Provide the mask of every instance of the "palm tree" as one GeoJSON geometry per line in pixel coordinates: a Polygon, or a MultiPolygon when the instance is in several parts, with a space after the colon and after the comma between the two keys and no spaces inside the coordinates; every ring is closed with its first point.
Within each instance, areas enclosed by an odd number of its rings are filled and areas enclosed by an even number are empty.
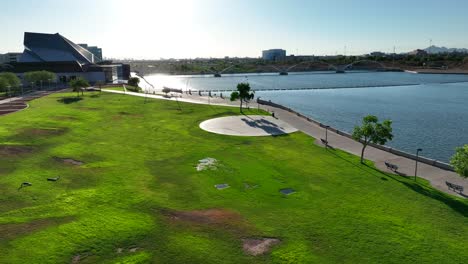
{"type": "Polygon", "coordinates": [[[88,87],[90,86],[88,82],[88,81],[83,78],[79,77],[79,78],[70,81],[70,85],[73,89],[74,92],[77,92],[77,96],[79,96],[79,95],[80,90],[83,96],[84,93],[84,88],[88,87]]]}

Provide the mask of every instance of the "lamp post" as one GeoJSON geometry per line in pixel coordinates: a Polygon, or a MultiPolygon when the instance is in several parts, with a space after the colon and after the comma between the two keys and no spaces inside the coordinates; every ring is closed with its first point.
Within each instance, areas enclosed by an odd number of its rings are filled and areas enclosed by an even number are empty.
{"type": "Polygon", "coordinates": [[[51,87],[51,79],[48,79],[49,84],[49,88],[48,88],[50,91],[51,87]]]}
{"type": "Polygon", "coordinates": [[[325,138],[326,143],[327,141],[327,147],[328,145],[328,129],[331,127],[327,125],[328,126],[325,126],[326,131],[325,138]]]}
{"type": "Polygon", "coordinates": [[[418,166],[419,152],[420,152],[424,151],[420,148],[418,148],[416,154],[416,160],[415,169],[415,173],[414,180],[416,181],[418,166]]]}
{"type": "Polygon", "coordinates": [[[259,101],[261,97],[258,97],[257,99],[258,109],[259,111],[259,105],[260,105],[259,101]]]}

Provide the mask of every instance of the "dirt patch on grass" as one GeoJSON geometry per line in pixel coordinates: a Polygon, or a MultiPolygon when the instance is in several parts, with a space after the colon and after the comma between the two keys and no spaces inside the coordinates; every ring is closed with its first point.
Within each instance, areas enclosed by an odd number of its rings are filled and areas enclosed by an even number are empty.
{"type": "Polygon", "coordinates": [[[83,259],[91,255],[91,253],[87,252],[83,253],[81,253],[74,256],[73,257],[71,261],[71,264],[76,264],[80,263],[83,259]]]}
{"type": "Polygon", "coordinates": [[[77,108],[81,110],[94,111],[99,110],[99,108],[93,107],[79,107],[77,108]]]}
{"type": "Polygon", "coordinates": [[[66,158],[54,157],[55,160],[62,163],[70,165],[79,166],[83,165],[84,163],[84,162],[70,158],[66,158]]]}
{"type": "Polygon", "coordinates": [[[251,255],[256,256],[265,254],[269,252],[273,246],[277,245],[281,242],[279,239],[273,238],[262,238],[258,239],[242,239],[243,245],[243,249],[245,253],[251,255]]]}
{"type": "Polygon", "coordinates": [[[114,120],[119,120],[123,118],[124,117],[129,117],[138,118],[144,116],[141,114],[137,114],[126,112],[122,111],[124,112],[118,112],[118,115],[115,115],[111,118],[114,120]]]}
{"type": "Polygon", "coordinates": [[[172,220],[205,224],[224,224],[226,223],[242,221],[242,217],[238,213],[223,209],[210,209],[206,210],[181,211],[170,212],[168,215],[172,220]]]}
{"type": "Polygon", "coordinates": [[[52,118],[59,121],[75,121],[79,120],[78,118],[71,116],[56,116],[52,118]]]}
{"type": "Polygon", "coordinates": [[[236,212],[224,209],[208,209],[206,210],[182,211],[169,211],[163,212],[172,224],[180,224],[187,225],[191,227],[217,229],[226,231],[240,238],[243,237],[248,236],[254,228],[238,213],[236,212]]]}
{"type": "Polygon", "coordinates": [[[2,224],[0,224],[0,237],[7,240],[14,239],[19,236],[28,234],[48,227],[65,223],[70,222],[75,218],[72,217],[64,217],[60,218],[51,218],[35,220],[27,223],[2,224]]]}
{"type": "Polygon", "coordinates": [[[24,128],[19,131],[18,136],[23,137],[28,137],[47,136],[56,136],[64,134],[67,130],[66,128],[24,128]]]}
{"type": "Polygon", "coordinates": [[[5,156],[16,156],[33,152],[33,148],[28,146],[10,145],[0,145],[0,155],[5,156]]]}

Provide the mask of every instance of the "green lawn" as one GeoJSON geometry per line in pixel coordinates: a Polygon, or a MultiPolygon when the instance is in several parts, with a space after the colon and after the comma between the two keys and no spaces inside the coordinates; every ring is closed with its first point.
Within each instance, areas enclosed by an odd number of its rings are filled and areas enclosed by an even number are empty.
{"type": "Polygon", "coordinates": [[[286,136],[254,138],[221,136],[203,131],[197,126],[202,120],[239,113],[237,108],[207,106],[180,103],[180,112],[176,102],[152,100],[145,104],[145,98],[103,93],[86,93],[82,100],[74,100],[75,93],[62,93],[35,100],[27,110],[1,117],[0,136],[0,226],[0,263],[69,263],[81,256],[79,263],[464,263],[468,258],[468,205],[466,201],[439,192],[420,179],[418,183],[378,171],[371,165],[360,165],[358,157],[336,150],[326,150],[314,145],[314,139],[299,132],[286,136]],[[282,239],[269,254],[255,257],[245,254],[242,249],[242,238],[271,237],[282,239]],[[219,160],[218,170],[199,171],[195,169],[199,160],[210,156],[219,160]],[[278,192],[283,188],[294,188],[298,192],[286,197],[278,192]],[[80,166],[64,163],[59,157],[85,162],[80,166]],[[228,183],[232,188],[216,190],[214,184],[228,183]],[[32,186],[19,189],[21,182],[31,182],[32,186]],[[48,182],[46,178],[59,176],[58,182],[48,182]],[[205,209],[216,209],[217,214],[207,214],[205,209]]]}

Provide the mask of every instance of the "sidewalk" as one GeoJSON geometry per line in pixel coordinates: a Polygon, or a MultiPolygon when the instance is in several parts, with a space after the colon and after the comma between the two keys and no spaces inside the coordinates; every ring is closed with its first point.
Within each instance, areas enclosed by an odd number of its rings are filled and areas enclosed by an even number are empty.
{"type": "MultiPolygon", "coordinates": [[[[431,182],[431,185],[437,189],[450,194],[465,198],[468,198],[448,189],[445,182],[446,181],[463,186],[465,190],[468,190],[468,181],[463,179],[454,172],[444,170],[419,162],[418,165],[418,176],[431,182]]],[[[376,165],[380,170],[390,172],[384,163],[386,161],[399,166],[398,172],[410,176],[414,176],[415,166],[415,161],[404,157],[400,156],[368,146],[365,153],[365,158],[369,160],[374,161],[376,165]]],[[[274,111],[276,117],[286,122],[305,133],[317,139],[316,143],[321,145],[320,138],[325,138],[325,129],[294,114],[278,108],[262,105],[261,108],[268,111],[274,111]]],[[[334,133],[329,130],[328,135],[329,145],[335,148],[343,150],[358,156],[361,154],[362,144],[351,139],[334,133]]]]}
{"type": "MultiPolygon", "coordinates": [[[[436,167],[419,162],[418,165],[418,177],[428,180],[434,188],[449,194],[464,198],[468,197],[449,190],[445,182],[447,181],[464,187],[465,191],[468,190],[468,181],[460,177],[454,172],[443,170],[436,167]]],[[[400,156],[368,146],[365,153],[365,158],[374,162],[380,170],[390,172],[383,162],[389,162],[398,166],[398,172],[403,175],[414,176],[415,165],[415,161],[404,157],[400,156]]],[[[260,108],[269,112],[274,112],[276,117],[316,139],[317,144],[322,145],[320,139],[325,137],[325,129],[296,115],[296,114],[271,106],[260,105],[260,108]]],[[[342,136],[328,130],[328,137],[329,145],[335,148],[343,150],[358,156],[360,156],[362,145],[352,139],[342,136]]],[[[238,102],[231,102],[226,99],[222,99],[218,97],[209,98],[205,96],[191,95],[183,94],[181,98],[177,98],[179,102],[184,102],[200,104],[209,104],[225,106],[238,107],[238,102]]],[[[138,93],[107,90],[102,91],[136,96],[175,101],[175,98],[167,98],[162,96],[138,93]]],[[[258,107],[257,103],[251,103],[250,107],[258,107]]]]}

